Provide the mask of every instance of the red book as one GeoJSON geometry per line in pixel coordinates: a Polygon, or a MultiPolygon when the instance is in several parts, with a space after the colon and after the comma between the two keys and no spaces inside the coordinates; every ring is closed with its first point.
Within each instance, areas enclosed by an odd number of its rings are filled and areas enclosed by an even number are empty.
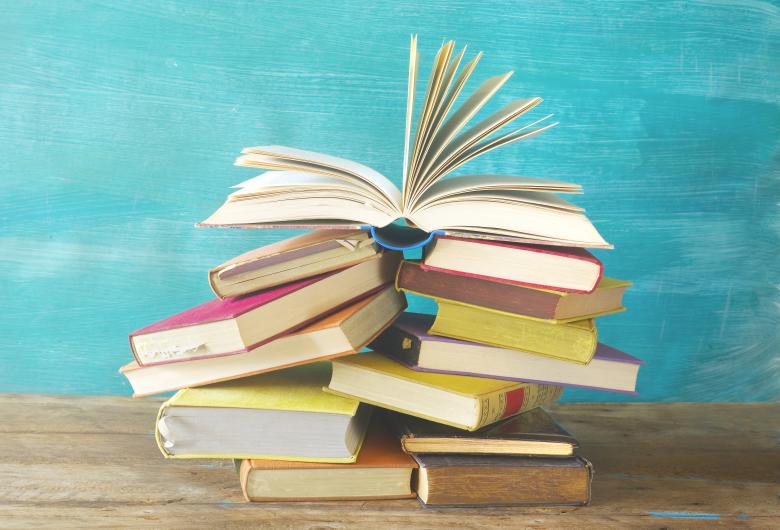
{"type": "Polygon", "coordinates": [[[399,253],[385,253],[353,266],[267,290],[242,298],[215,299],[172,316],[130,334],[130,342],[136,361],[143,366],[171,362],[199,359],[246,352],[282,335],[301,328],[317,319],[375,292],[392,281],[401,257],[399,253]]]}
{"type": "Polygon", "coordinates": [[[522,244],[447,236],[438,236],[426,251],[422,267],[426,270],[436,270],[469,277],[512,283],[533,288],[578,293],[592,293],[603,275],[603,264],[585,249],[522,244]]]}

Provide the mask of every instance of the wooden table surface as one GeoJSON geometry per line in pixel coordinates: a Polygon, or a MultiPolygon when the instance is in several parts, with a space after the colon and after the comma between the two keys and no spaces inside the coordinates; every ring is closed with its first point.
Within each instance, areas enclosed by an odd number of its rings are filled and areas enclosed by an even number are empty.
{"type": "Polygon", "coordinates": [[[164,460],[154,444],[152,426],[160,399],[146,399],[0,394],[0,526],[16,528],[166,527],[225,528],[249,526],[287,528],[404,528],[615,527],[711,527],[780,528],[780,449],[778,439],[780,404],[564,404],[551,411],[581,442],[581,451],[595,466],[592,506],[573,508],[423,509],[414,500],[328,503],[250,504],[242,501],[235,472],[229,460],[164,460]]]}

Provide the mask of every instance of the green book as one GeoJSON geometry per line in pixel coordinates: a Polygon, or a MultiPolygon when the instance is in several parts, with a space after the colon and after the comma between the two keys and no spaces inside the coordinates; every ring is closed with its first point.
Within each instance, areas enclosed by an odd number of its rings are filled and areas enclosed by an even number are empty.
{"type": "Polygon", "coordinates": [[[430,334],[454,338],[549,356],[560,359],[586,364],[593,358],[597,344],[597,331],[593,318],[564,323],[555,323],[529,319],[514,314],[462,303],[437,299],[439,307],[433,326],[429,330],[430,334]]]}

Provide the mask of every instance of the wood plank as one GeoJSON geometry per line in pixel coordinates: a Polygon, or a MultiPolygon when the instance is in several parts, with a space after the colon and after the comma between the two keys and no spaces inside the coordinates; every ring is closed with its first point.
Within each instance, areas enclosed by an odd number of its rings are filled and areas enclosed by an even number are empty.
{"type": "Polygon", "coordinates": [[[609,528],[674,526],[697,527],[780,527],[777,497],[780,481],[780,453],[776,441],[780,415],[779,404],[568,404],[555,406],[552,413],[581,440],[582,453],[595,463],[592,506],[574,508],[422,509],[414,500],[254,505],[242,502],[233,465],[225,460],[163,460],[152,438],[153,420],[161,399],[0,395],[0,526],[45,528],[117,526],[148,527],[170,526],[207,527],[218,525],[266,524],[285,528],[368,527],[380,520],[389,528],[420,525],[432,528],[468,527],[473,528],[568,526],[609,528]],[[680,519],[679,514],[701,514],[694,518],[680,519]]]}

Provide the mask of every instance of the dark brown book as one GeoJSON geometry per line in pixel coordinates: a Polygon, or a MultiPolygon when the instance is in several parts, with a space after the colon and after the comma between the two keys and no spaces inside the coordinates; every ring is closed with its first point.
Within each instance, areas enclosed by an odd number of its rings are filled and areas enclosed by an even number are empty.
{"type": "Polygon", "coordinates": [[[560,457],[571,457],[577,444],[576,440],[564,429],[542,408],[532,410],[476,431],[471,432],[415,417],[389,411],[385,413],[388,424],[400,438],[403,450],[409,453],[468,454],[491,454],[560,457]]]}
{"type": "Polygon", "coordinates": [[[489,455],[453,455],[413,454],[419,466],[417,492],[419,499],[427,506],[484,506],[527,505],[544,506],[589,505],[591,495],[592,465],[582,457],[560,458],[542,458],[489,455]]]}
{"type": "Polygon", "coordinates": [[[593,292],[588,294],[563,292],[527,287],[511,283],[471,276],[458,275],[442,271],[425,268],[417,261],[403,261],[396,279],[396,285],[399,289],[412,293],[444,300],[448,300],[541,319],[569,321],[599,316],[623,310],[622,297],[630,282],[603,277],[593,292]]]}

